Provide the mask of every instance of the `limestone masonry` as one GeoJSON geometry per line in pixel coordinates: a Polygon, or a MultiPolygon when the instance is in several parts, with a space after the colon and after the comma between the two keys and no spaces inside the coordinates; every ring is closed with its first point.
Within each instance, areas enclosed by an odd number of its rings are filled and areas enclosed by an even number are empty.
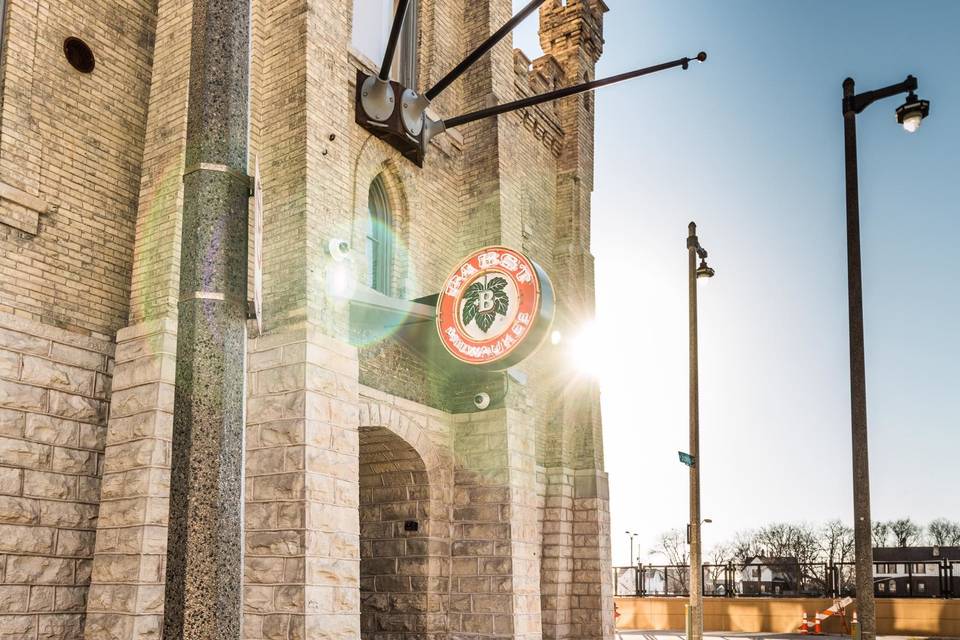
{"type": "MultiPolygon", "coordinates": [[[[252,0],[249,173],[259,157],[263,198],[263,334],[247,324],[243,638],[250,640],[608,639],[613,635],[608,500],[597,384],[571,368],[560,345],[548,341],[510,372],[485,372],[427,355],[400,326],[433,321],[403,315],[404,302],[436,295],[453,265],[476,248],[497,244],[520,250],[545,269],[557,293],[557,330],[570,335],[593,316],[594,274],[590,243],[590,201],[593,188],[593,95],[586,94],[459,127],[432,140],[422,170],[354,123],[356,70],[376,71],[375,33],[364,32],[371,13],[393,3],[373,0],[252,0]],[[336,260],[327,248],[333,238],[351,246],[347,260],[336,260]],[[491,406],[478,411],[473,396],[488,393],[491,406]]],[[[116,640],[160,639],[162,630],[177,344],[177,306],[192,14],[192,0],[6,0],[1,3],[0,132],[0,638],[116,640]],[[65,58],[63,43],[71,35],[88,44],[97,62],[91,73],[79,71],[65,58]]],[[[542,56],[532,61],[504,40],[434,102],[431,114],[448,117],[593,78],[602,47],[603,0],[546,0],[539,13],[542,56]]],[[[402,58],[422,92],[511,17],[511,0],[415,0],[402,58]]]]}

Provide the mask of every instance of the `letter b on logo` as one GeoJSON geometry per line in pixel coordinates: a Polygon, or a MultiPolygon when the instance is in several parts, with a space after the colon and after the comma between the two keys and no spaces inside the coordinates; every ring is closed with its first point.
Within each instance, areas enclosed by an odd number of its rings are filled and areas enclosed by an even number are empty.
{"type": "Polygon", "coordinates": [[[478,300],[478,313],[485,313],[491,311],[494,307],[494,291],[484,290],[486,291],[481,291],[478,300]]]}

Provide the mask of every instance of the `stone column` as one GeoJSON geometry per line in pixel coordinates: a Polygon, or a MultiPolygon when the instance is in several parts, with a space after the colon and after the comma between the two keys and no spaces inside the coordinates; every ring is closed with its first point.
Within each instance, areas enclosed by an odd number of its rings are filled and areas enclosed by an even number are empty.
{"type": "Polygon", "coordinates": [[[198,0],[194,1],[185,163],[178,317],[178,336],[164,619],[164,637],[191,640],[238,640],[241,628],[243,428],[247,282],[247,210],[249,185],[246,176],[248,128],[249,0],[198,0]]]}
{"type": "Polygon", "coordinates": [[[543,617],[543,635],[546,640],[560,640],[570,637],[571,621],[571,602],[573,590],[574,540],[574,491],[573,472],[562,467],[551,467],[544,470],[544,507],[542,523],[541,580],[541,593],[543,617]]]}
{"type": "Polygon", "coordinates": [[[355,640],[360,637],[359,467],[358,462],[358,361],[355,347],[326,336],[313,326],[303,324],[283,330],[276,330],[251,341],[247,426],[244,633],[245,640],[299,640],[322,637],[331,640],[355,640]]]}
{"type": "Polygon", "coordinates": [[[455,496],[451,577],[450,632],[459,638],[484,636],[539,639],[541,634],[539,542],[534,433],[527,415],[516,409],[499,409],[490,412],[458,415],[454,433],[455,473],[455,496]]]}
{"type": "Polygon", "coordinates": [[[571,603],[571,638],[598,640],[614,637],[612,571],[610,541],[609,502],[608,480],[606,472],[596,469],[585,469],[574,472],[573,585],[571,603]]]}
{"type": "Polygon", "coordinates": [[[163,566],[166,550],[170,464],[170,443],[173,421],[176,326],[172,319],[158,319],[125,328],[118,331],[113,391],[104,462],[97,535],[85,629],[85,640],[127,640],[160,637],[163,601],[163,566]]]}

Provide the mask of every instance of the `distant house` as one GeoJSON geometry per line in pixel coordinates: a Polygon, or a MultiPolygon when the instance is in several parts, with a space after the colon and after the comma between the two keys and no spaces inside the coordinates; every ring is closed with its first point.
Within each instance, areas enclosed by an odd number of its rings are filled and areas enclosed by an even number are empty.
{"type": "Polygon", "coordinates": [[[740,571],[737,582],[737,592],[742,595],[778,595],[788,592],[795,592],[798,581],[799,571],[798,559],[792,557],[755,556],[747,559],[740,571]]]}
{"type": "Polygon", "coordinates": [[[879,597],[940,597],[946,594],[948,588],[954,594],[960,594],[960,547],[946,547],[929,546],[925,547],[879,547],[873,549],[874,569],[874,585],[875,595],[879,597]],[[944,569],[944,560],[951,568],[944,569]]]}

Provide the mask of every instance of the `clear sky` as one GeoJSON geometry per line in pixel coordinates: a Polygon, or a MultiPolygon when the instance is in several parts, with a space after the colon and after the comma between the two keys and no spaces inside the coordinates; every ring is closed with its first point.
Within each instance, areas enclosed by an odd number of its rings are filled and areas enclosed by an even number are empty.
{"type": "MultiPolygon", "coordinates": [[[[700,285],[702,503],[707,548],[738,531],[776,520],[818,522],[837,517],[852,523],[846,263],[841,82],[852,75],[860,92],[918,77],[920,97],[931,101],[931,114],[917,134],[906,134],[893,118],[901,96],[875,103],[858,117],[868,408],[873,517],[878,520],[906,516],[925,522],[939,516],[960,519],[960,283],[960,67],[957,62],[960,2],[730,0],[726,1],[608,0],[604,51],[597,78],[707,50],[709,60],[686,71],[672,70],[597,91],[596,182],[593,200],[593,249],[596,259],[599,341],[607,468],[610,474],[614,564],[626,564],[629,550],[625,529],[638,530],[641,559],[661,531],[687,523],[687,474],[675,452],[687,449],[687,359],[686,224],[694,219],[717,276],[700,285]]],[[[517,30],[513,43],[532,56],[540,55],[534,17],[517,30]]]]}

